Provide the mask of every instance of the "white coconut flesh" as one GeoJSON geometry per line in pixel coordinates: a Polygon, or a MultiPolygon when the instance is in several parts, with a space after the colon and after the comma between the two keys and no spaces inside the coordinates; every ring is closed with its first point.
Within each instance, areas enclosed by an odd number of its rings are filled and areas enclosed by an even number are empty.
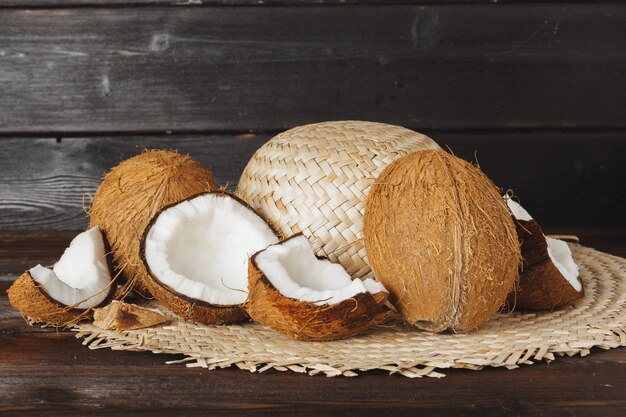
{"type": "Polygon", "coordinates": [[[109,294],[112,277],[108,265],[103,237],[98,228],[95,227],[76,236],[59,260],[52,269],[38,265],[28,271],[35,282],[42,286],[48,295],[58,303],[78,309],[87,309],[98,305],[104,301],[109,294]]]}
{"type": "Polygon", "coordinates": [[[239,305],[247,300],[248,259],[254,253],[278,241],[276,235],[265,221],[252,210],[227,194],[209,193],[184,201],[161,212],[146,235],[144,257],[153,277],[183,296],[215,305],[239,305]]]}
{"type": "Polygon", "coordinates": [[[320,259],[315,256],[313,246],[305,236],[299,235],[283,242],[269,247],[256,255],[255,259],[256,265],[274,287],[284,296],[302,301],[310,302],[320,306],[337,304],[358,294],[367,292],[374,294],[386,290],[380,282],[370,278],[352,280],[350,276],[342,266],[325,259],[320,259]]]}
{"type": "MultiPolygon", "coordinates": [[[[574,261],[571,251],[567,243],[561,240],[543,236],[546,240],[548,256],[561,274],[572,287],[578,292],[582,291],[582,285],[579,279],[579,271],[578,267],[574,261]]],[[[509,208],[516,219],[522,221],[528,221],[533,220],[532,216],[518,203],[509,197],[505,195],[505,199],[509,208]]]]}
{"type": "Polygon", "coordinates": [[[551,260],[561,274],[574,289],[578,292],[582,291],[582,285],[579,279],[579,271],[578,267],[574,261],[572,255],[571,250],[566,242],[556,239],[550,237],[546,237],[548,254],[551,260]]]}
{"type": "Polygon", "coordinates": [[[533,220],[532,216],[518,203],[511,198],[506,194],[504,197],[511,212],[516,219],[522,221],[528,221],[533,220]]]}

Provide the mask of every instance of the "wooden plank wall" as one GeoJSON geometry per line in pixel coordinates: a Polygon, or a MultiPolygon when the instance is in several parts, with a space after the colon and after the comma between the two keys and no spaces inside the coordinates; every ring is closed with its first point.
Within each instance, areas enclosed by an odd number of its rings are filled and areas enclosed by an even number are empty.
{"type": "Polygon", "coordinates": [[[273,134],[299,124],[325,120],[360,119],[393,123],[424,131],[465,159],[473,159],[476,152],[482,168],[503,188],[514,188],[528,209],[547,226],[626,226],[626,24],[626,8],[618,2],[508,1],[496,4],[479,0],[451,1],[348,1],[267,1],[270,5],[246,0],[190,2],[164,1],[28,0],[0,0],[0,230],[76,230],[86,226],[81,197],[94,191],[102,175],[120,160],[140,152],[143,147],[174,148],[186,152],[211,167],[220,183],[234,185],[251,154],[273,134]]]}
{"type": "Polygon", "coordinates": [[[384,121],[422,129],[571,128],[626,128],[626,81],[622,70],[626,67],[625,35],[626,8],[616,4],[564,6],[560,4],[350,6],[184,7],[116,7],[37,9],[3,9],[0,15],[0,87],[3,99],[0,108],[0,133],[10,133],[181,132],[260,130],[273,131],[319,120],[356,119],[384,121]]]}

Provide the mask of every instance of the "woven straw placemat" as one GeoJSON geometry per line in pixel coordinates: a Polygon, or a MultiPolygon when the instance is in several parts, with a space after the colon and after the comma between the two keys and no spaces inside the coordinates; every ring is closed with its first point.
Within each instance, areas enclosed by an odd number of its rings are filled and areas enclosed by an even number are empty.
{"type": "Polygon", "coordinates": [[[434,334],[407,329],[402,323],[395,323],[379,327],[360,336],[333,342],[309,342],[295,341],[253,323],[225,326],[205,326],[183,321],[155,302],[148,303],[149,307],[158,308],[172,319],[170,323],[157,327],[132,331],[105,331],[88,324],[81,324],[75,327],[78,336],[90,349],[110,348],[118,350],[151,351],[155,353],[184,354],[186,358],[167,363],[186,363],[188,367],[222,368],[234,365],[250,371],[262,372],[268,369],[332,376],[356,376],[359,371],[380,369],[410,377],[430,376],[441,377],[445,368],[464,368],[478,370],[487,366],[514,368],[540,360],[551,361],[558,355],[588,355],[592,346],[607,349],[626,345],[626,259],[617,257],[578,245],[571,245],[574,257],[579,266],[586,293],[585,297],[575,305],[558,311],[535,313],[500,313],[477,331],[469,334],[434,334]]]}

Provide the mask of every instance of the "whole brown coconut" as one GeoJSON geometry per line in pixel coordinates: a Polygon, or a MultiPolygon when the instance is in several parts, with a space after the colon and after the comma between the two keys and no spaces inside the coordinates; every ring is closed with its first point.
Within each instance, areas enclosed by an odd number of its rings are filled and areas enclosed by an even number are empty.
{"type": "Polygon", "coordinates": [[[90,227],[99,226],[111,245],[114,268],[121,272],[121,277],[126,280],[126,284],[118,294],[123,297],[133,288],[145,296],[150,295],[144,282],[147,274],[140,256],[140,244],[143,233],[150,219],[162,208],[198,193],[216,189],[217,185],[210,171],[186,155],[182,155],[173,151],[151,150],[124,161],[112,169],[104,178],[94,197],[90,212],[90,227]]]}
{"type": "Polygon", "coordinates": [[[412,153],[390,164],[377,179],[371,190],[366,203],[364,234],[368,256],[374,273],[390,293],[390,300],[408,323],[422,329],[435,332],[447,331],[464,332],[473,330],[488,320],[500,309],[518,279],[518,268],[521,258],[515,227],[508,209],[496,187],[476,166],[444,152],[422,151],[412,153]]]}

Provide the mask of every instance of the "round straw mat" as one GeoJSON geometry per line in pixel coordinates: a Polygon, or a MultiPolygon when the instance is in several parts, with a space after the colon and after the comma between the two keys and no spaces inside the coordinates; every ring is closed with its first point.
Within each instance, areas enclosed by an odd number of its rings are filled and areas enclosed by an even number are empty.
{"type": "Polygon", "coordinates": [[[89,324],[81,324],[75,327],[77,337],[84,338],[83,344],[93,349],[108,348],[123,350],[150,351],[157,353],[184,354],[187,358],[167,363],[186,363],[189,367],[222,368],[234,365],[247,370],[259,372],[269,369],[332,376],[356,376],[359,371],[380,369],[410,377],[430,376],[441,377],[445,368],[465,368],[477,370],[487,366],[514,368],[540,360],[551,361],[558,355],[588,355],[592,346],[607,349],[626,345],[626,259],[617,257],[578,245],[571,245],[574,257],[580,268],[581,276],[585,284],[585,297],[574,306],[551,312],[531,313],[501,313],[475,332],[468,334],[434,334],[407,329],[401,322],[394,322],[374,329],[360,336],[333,342],[308,342],[296,341],[252,323],[226,326],[205,326],[183,321],[153,301],[148,304],[163,311],[172,321],[154,328],[121,332],[101,330],[89,324]]]}

